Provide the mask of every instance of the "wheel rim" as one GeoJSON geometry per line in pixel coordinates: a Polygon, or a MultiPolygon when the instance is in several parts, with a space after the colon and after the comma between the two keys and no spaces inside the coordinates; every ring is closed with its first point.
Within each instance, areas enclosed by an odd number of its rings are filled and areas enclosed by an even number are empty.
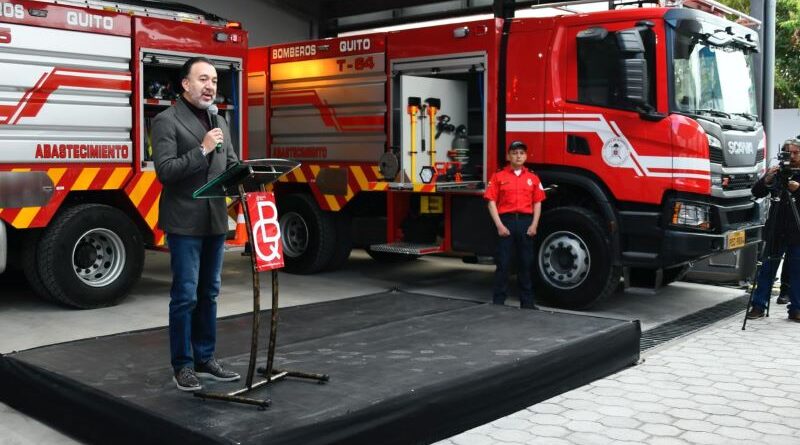
{"type": "Polygon", "coordinates": [[[542,243],[539,252],[538,265],[541,275],[550,285],[560,289],[572,289],[577,287],[585,281],[591,268],[591,257],[586,243],[574,233],[565,231],[560,231],[550,234],[542,243]]]}
{"type": "Polygon", "coordinates": [[[85,284],[92,287],[104,287],[118,279],[122,273],[126,262],[126,254],[123,242],[117,234],[110,230],[103,228],[97,228],[85,232],[74,245],[72,255],[72,265],[77,277],[85,284]]]}
{"type": "Polygon", "coordinates": [[[280,217],[281,237],[283,244],[283,250],[285,255],[291,257],[298,257],[305,253],[308,247],[309,237],[309,231],[306,223],[303,217],[299,214],[295,212],[289,212],[280,217]]]}

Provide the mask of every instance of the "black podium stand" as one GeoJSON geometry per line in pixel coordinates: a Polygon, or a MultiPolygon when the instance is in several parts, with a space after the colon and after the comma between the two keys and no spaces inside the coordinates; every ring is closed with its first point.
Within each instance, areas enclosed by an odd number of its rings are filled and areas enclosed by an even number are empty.
{"type": "MultiPolygon", "coordinates": [[[[272,286],[272,303],[266,367],[258,369],[258,373],[266,378],[254,383],[260,323],[260,283],[255,256],[250,254],[253,289],[253,312],[251,349],[245,387],[229,393],[218,393],[199,391],[193,394],[203,399],[213,399],[255,405],[262,409],[270,405],[270,399],[258,399],[246,397],[245,394],[286,377],[295,377],[313,379],[323,383],[329,380],[329,375],[281,369],[273,369],[274,356],[276,343],[279,293],[277,269],[271,270],[272,286]]],[[[254,247],[251,218],[246,202],[247,193],[265,192],[265,186],[274,182],[284,175],[299,167],[300,163],[283,159],[258,159],[238,162],[194,192],[192,197],[200,198],[236,197],[241,201],[250,245],[254,247]]]]}

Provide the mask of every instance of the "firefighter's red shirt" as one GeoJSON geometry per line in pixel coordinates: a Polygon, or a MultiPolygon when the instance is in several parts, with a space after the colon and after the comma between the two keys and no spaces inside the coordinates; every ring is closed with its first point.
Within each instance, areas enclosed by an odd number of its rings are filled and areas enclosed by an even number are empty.
{"type": "Polygon", "coordinates": [[[518,213],[533,214],[533,203],[542,202],[545,198],[545,192],[537,175],[524,168],[518,177],[510,166],[494,174],[491,178],[483,197],[490,201],[495,201],[499,214],[512,213],[518,213]]]}

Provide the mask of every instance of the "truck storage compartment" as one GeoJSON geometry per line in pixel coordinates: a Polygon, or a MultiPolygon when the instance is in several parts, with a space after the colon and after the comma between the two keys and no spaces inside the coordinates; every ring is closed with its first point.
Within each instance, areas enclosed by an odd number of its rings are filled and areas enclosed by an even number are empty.
{"type": "Polygon", "coordinates": [[[437,183],[437,188],[475,185],[485,180],[486,122],[485,103],[485,55],[477,55],[442,59],[431,59],[419,61],[401,61],[392,63],[392,117],[391,148],[399,160],[401,173],[394,178],[396,182],[410,184],[422,184],[437,183]]]}

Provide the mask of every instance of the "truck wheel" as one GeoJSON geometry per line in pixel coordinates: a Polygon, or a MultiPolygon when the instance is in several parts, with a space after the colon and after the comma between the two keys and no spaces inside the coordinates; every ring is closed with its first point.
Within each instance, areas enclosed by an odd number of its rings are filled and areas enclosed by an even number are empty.
{"type": "Polygon", "coordinates": [[[336,235],[336,244],[332,255],[325,269],[330,271],[339,269],[344,266],[349,258],[353,247],[352,230],[352,217],[344,211],[330,214],[333,219],[336,235]]]}
{"type": "Polygon", "coordinates": [[[98,204],[82,204],[68,209],[54,220],[53,224],[44,231],[36,252],[39,274],[44,285],[55,300],[70,306],[85,309],[111,306],[120,303],[140,277],[143,269],[144,253],[142,236],[136,226],[123,212],[110,206],[98,204]]]}
{"type": "Polygon", "coordinates": [[[369,248],[364,249],[370,257],[379,262],[391,264],[402,263],[412,261],[418,259],[419,255],[396,253],[377,251],[372,250],[369,248]]]}
{"type": "Polygon", "coordinates": [[[622,268],[612,265],[612,248],[599,222],[601,218],[592,212],[581,207],[560,207],[544,213],[537,236],[535,248],[534,273],[537,295],[557,306],[572,309],[585,309],[598,302],[614,292],[619,284],[622,268]]]}
{"type": "Polygon", "coordinates": [[[322,211],[312,197],[304,194],[294,194],[283,197],[279,202],[279,207],[281,235],[283,246],[285,269],[288,273],[301,274],[310,274],[322,270],[329,262],[333,256],[337,241],[334,222],[330,214],[322,211]]]}
{"type": "Polygon", "coordinates": [[[40,231],[33,231],[27,233],[22,241],[21,261],[24,275],[30,287],[38,297],[51,302],[57,302],[49,292],[43,282],[39,272],[39,267],[37,259],[37,251],[41,235],[40,231]]]}

